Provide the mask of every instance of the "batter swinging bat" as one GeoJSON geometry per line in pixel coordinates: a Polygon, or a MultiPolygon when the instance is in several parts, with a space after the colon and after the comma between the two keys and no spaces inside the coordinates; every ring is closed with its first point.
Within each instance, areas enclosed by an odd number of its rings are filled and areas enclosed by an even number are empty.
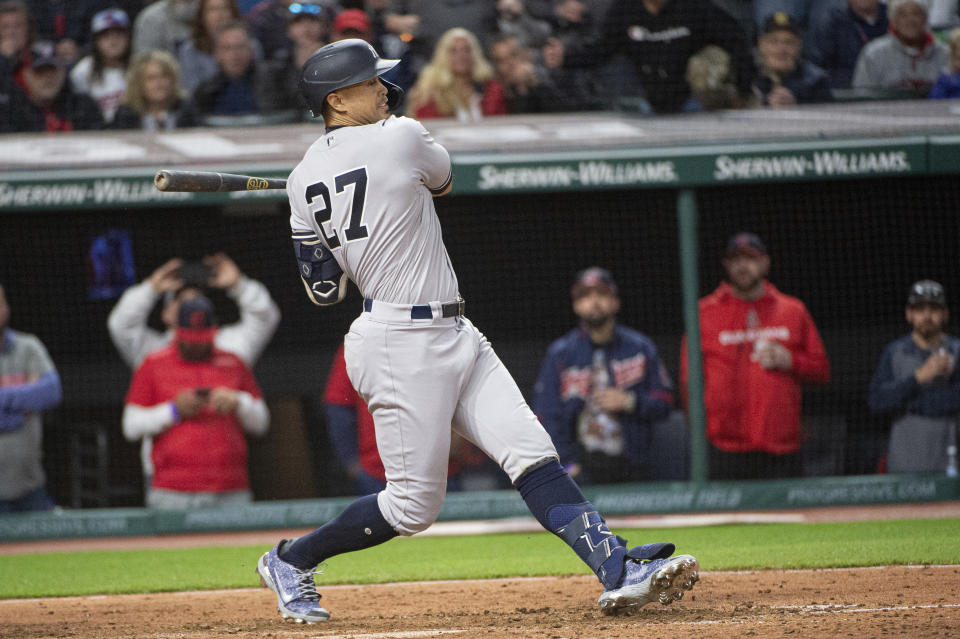
{"type": "Polygon", "coordinates": [[[195,171],[160,170],[155,174],[154,182],[157,189],[166,192],[218,192],[260,190],[267,189],[284,189],[286,185],[286,179],[280,178],[267,178],[217,172],[195,171]]]}

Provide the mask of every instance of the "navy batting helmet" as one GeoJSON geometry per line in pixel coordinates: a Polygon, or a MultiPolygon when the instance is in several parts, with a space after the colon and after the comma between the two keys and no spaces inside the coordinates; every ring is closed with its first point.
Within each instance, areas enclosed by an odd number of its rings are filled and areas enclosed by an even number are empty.
{"type": "MultiPolygon", "coordinates": [[[[303,66],[299,82],[299,88],[314,116],[320,116],[325,99],[333,91],[378,77],[398,64],[400,60],[381,59],[375,49],[366,41],[358,39],[346,39],[331,43],[317,50],[303,66]]],[[[388,107],[392,109],[398,104],[403,92],[401,88],[381,78],[381,82],[388,88],[388,107]]]]}

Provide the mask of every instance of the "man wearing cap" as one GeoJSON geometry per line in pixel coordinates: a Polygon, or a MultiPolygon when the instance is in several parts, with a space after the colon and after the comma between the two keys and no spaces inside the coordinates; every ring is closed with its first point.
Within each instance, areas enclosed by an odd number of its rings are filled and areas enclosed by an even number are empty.
{"type": "Polygon", "coordinates": [[[872,41],[864,47],[858,58],[852,81],[853,88],[882,89],[901,89],[915,93],[917,97],[926,98],[941,71],[949,67],[949,48],[944,44],[935,40],[928,27],[928,0],[889,0],[886,5],[890,26],[889,33],[872,41]]]}
{"type": "Polygon", "coordinates": [[[933,280],[921,280],[912,285],[908,295],[905,316],[912,329],[910,333],[889,344],[885,349],[870,384],[868,402],[872,411],[892,416],[892,424],[886,468],[888,472],[943,472],[947,464],[946,448],[952,443],[956,446],[956,422],[960,407],[960,373],[955,365],[960,349],[960,339],[946,334],[943,329],[949,317],[943,286],[933,280]]]}
{"type": "Polygon", "coordinates": [[[41,411],[53,408],[61,402],[62,394],[60,378],[52,361],[44,346],[36,336],[9,328],[10,309],[5,294],[4,287],[0,284],[0,515],[7,513],[51,509],[55,504],[46,491],[46,479],[42,462],[42,424],[41,411]]]}
{"type": "Polygon", "coordinates": [[[22,68],[22,87],[11,87],[8,100],[0,102],[0,132],[69,132],[75,130],[98,129],[103,127],[103,121],[98,105],[90,97],[74,92],[67,78],[66,65],[56,55],[52,42],[42,41],[32,44],[30,63],[22,68]]]}
{"type": "Polygon", "coordinates": [[[767,20],[757,43],[758,58],[760,70],[752,85],[754,95],[762,105],[774,108],[788,107],[797,104],[830,102],[832,97],[826,72],[801,57],[803,42],[799,26],[787,13],[777,12],[767,20]]]}
{"type": "Polygon", "coordinates": [[[673,404],[672,382],[660,360],[655,345],[648,337],[615,322],[620,306],[617,287],[610,273],[603,268],[591,267],[578,273],[571,289],[573,311],[581,321],[579,326],[550,345],[536,383],[533,410],[553,440],[561,462],[578,482],[596,484],[651,479],[651,422],[667,417],[673,404]]]}
{"type": "Polygon", "coordinates": [[[235,504],[251,501],[247,464],[247,446],[244,434],[262,436],[269,428],[269,413],[252,372],[237,356],[213,346],[218,327],[211,301],[202,295],[183,301],[179,308],[175,337],[172,344],[149,355],[135,372],[126,399],[122,422],[125,437],[132,442],[146,436],[153,438],[152,454],[153,478],[145,500],[148,507],[177,509],[235,504]]]}
{"type": "MultiPolygon", "coordinates": [[[[813,320],[802,301],[777,290],[766,278],[771,264],[767,249],[759,237],[751,233],[736,233],[728,242],[723,261],[728,280],[699,302],[700,323],[704,378],[704,401],[706,409],[710,475],[711,479],[766,479],[799,476],[802,472],[800,442],[801,384],[825,384],[829,379],[829,365],[823,345],[813,320]]],[[[686,391],[688,376],[687,347],[684,339],[681,357],[681,384],[686,391]]]]}

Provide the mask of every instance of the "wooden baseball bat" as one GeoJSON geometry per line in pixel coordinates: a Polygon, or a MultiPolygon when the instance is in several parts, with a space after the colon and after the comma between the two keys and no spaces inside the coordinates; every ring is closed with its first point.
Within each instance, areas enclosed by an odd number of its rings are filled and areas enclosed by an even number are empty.
{"type": "Polygon", "coordinates": [[[213,192],[244,191],[270,189],[284,189],[286,185],[286,179],[280,178],[268,178],[217,172],[199,171],[160,170],[155,174],[154,182],[157,189],[166,192],[213,192]]]}

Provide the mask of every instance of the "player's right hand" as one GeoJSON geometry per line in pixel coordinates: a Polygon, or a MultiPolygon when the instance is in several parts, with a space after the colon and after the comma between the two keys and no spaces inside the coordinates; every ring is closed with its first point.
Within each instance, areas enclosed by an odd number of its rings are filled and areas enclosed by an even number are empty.
{"type": "Polygon", "coordinates": [[[148,280],[156,293],[161,293],[177,290],[183,286],[183,281],[179,276],[178,271],[183,264],[183,260],[179,258],[174,258],[169,260],[154,271],[150,276],[148,280]]]}

